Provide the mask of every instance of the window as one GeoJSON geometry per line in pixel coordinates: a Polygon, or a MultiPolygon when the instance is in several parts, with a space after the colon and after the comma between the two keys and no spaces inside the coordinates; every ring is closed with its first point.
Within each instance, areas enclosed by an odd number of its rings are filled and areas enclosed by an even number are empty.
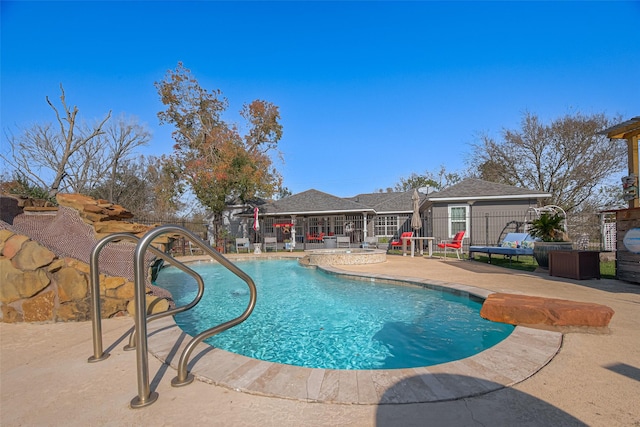
{"type": "Polygon", "coordinates": [[[310,217],[308,221],[308,230],[310,234],[319,234],[321,231],[323,220],[319,217],[310,217]]]}
{"type": "Polygon", "coordinates": [[[362,232],[364,224],[364,219],[362,215],[347,215],[345,218],[345,234],[348,232],[352,233],[357,232],[362,232]]]}
{"type": "Polygon", "coordinates": [[[397,232],[398,228],[398,216],[376,216],[374,224],[376,236],[393,236],[397,232]]]}
{"type": "MultiPolygon", "coordinates": [[[[270,236],[274,235],[275,231],[273,224],[274,224],[274,218],[270,217],[266,217],[261,220],[261,221],[259,225],[263,229],[262,231],[265,235],[269,235],[270,236]]],[[[253,217],[250,222],[251,228],[253,225],[253,217]]]]}
{"type": "Polygon", "coordinates": [[[344,234],[344,230],[345,218],[344,216],[336,216],[334,220],[334,232],[336,235],[340,235],[344,234]]]}
{"type": "Polygon", "coordinates": [[[449,237],[453,237],[457,232],[462,231],[467,231],[469,228],[469,205],[450,205],[448,208],[449,212],[449,216],[448,229],[449,237]]]}

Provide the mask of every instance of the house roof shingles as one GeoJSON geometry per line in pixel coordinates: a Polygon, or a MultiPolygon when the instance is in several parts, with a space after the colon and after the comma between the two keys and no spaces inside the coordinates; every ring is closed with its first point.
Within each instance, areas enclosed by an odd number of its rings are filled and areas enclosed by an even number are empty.
{"type": "MultiPolygon", "coordinates": [[[[369,212],[374,214],[399,213],[411,213],[413,206],[413,190],[402,192],[378,193],[364,193],[348,198],[341,198],[313,189],[261,205],[259,214],[268,216],[291,215],[315,215],[345,213],[360,213],[369,212]]],[[[421,206],[428,200],[434,202],[482,200],[530,199],[550,197],[550,194],[522,188],[475,179],[467,179],[444,190],[427,195],[419,193],[421,206]]]]}
{"type": "Polygon", "coordinates": [[[290,215],[316,213],[359,212],[373,212],[372,208],[345,198],[341,198],[313,189],[311,189],[276,201],[265,205],[261,208],[266,215],[290,215]]]}
{"type": "Polygon", "coordinates": [[[429,197],[430,201],[471,200],[485,199],[489,200],[502,199],[546,198],[551,196],[551,194],[539,191],[533,190],[471,178],[464,180],[429,197]]]}
{"type": "MultiPolygon", "coordinates": [[[[396,213],[411,213],[413,209],[413,189],[405,192],[375,193],[368,193],[360,194],[350,199],[356,201],[357,201],[374,209],[378,214],[382,214],[391,212],[396,213]]],[[[420,197],[420,206],[426,200],[427,196],[421,193],[418,193],[420,197]]]]}

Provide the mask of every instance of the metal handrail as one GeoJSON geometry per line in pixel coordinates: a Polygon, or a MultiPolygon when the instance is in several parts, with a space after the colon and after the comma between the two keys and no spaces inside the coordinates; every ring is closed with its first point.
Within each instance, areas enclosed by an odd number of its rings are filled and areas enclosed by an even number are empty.
{"type": "MultiPolygon", "coordinates": [[[[133,234],[125,233],[116,233],[106,237],[99,241],[92,251],[90,258],[90,284],[92,304],[92,317],[93,343],[94,355],[88,358],[88,362],[92,363],[104,360],[109,357],[109,353],[104,353],[103,349],[101,319],[101,309],[99,279],[99,255],[102,249],[110,242],[125,239],[137,242],[141,239],[133,234]]],[[[148,249],[157,256],[177,267],[194,278],[198,285],[198,293],[192,302],[186,305],[152,315],[147,317],[147,322],[151,321],[188,310],[194,307],[202,298],[204,291],[204,282],[199,274],[174,258],[152,246],[148,249]]],[[[123,349],[128,350],[134,350],[135,329],[130,335],[129,344],[123,349]]]]}
{"type": "Polygon", "coordinates": [[[144,260],[144,255],[151,242],[159,235],[170,232],[187,237],[215,260],[246,282],[250,291],[250,298],[248,306],[242,314],[238,317],[199,334],[188,343],[180,358],[178,369],[178,376],[172,380],[172,385],[177,386],[187,385],[193,381],[193,376],[187,373],[188,360],[195,346],[205,339],[242,322],[249,316],[255,307],[257,295],[255,284],[249,276],[187,229],[177,226],[166,225],[150,230],[139,241],[136,247],[134,258],[135,280],[135,293],[134,297],[135,309],[136,350],[138,394],[130,403],[132,408],[140,408],[151,404],[157,400],[158,394],[150,391],[149,381],[148,364],[147,321],[146,315],[145,286],[146,274],[144,260]]]}
{"type": "MultiPolygon", "coordinates": [[[[194,299],[188,304],[158,313],[147,316],[147,323],[162,318],[180,313],[188,310],[194,307],[202,299],[204,292],[204,281],[199,274],[178,260],[159,251],[155,247],[150,247],[151,251],[155,254],[160,255],[161,258],[178,268],[187,274],[191,275],[198,284],[198,292],[194,299]]],[[[123,349],[127,351],[135,349],[135,338],[136,334],[134,329],[130,335],[129,342],[123,349]]]]}
{"type": "Polygon", "coordinates": [[[126,233],[115,233],[100,240],[93,249],[90,256],[90,276],[91,302],[91,311],[93,338],[93,345],[94,355],[88,358],[88,362],[92,363],[104,360],[109,357],[109,353],[104,353],[103,349],[101,319],[101,311],[98,261],[101,250],[110,242],[123,239],[137,241],[139,237],[126,233]]]}

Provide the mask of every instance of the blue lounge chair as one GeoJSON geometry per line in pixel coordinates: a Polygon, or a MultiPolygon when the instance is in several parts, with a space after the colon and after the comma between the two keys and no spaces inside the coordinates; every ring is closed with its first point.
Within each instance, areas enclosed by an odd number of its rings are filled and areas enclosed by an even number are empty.
{"type": "Polygon", "coordinates": [[[508,233],[499,246],[469,246],[469,255],[470,259],[473,259],[473,253],[486,253],[489,259],[489,263],[491,263],[491,254],[498,254],[509,258],[510,262],[513,256],[533,256],[533,248],[536,240],[527,233],[508,233]]]}

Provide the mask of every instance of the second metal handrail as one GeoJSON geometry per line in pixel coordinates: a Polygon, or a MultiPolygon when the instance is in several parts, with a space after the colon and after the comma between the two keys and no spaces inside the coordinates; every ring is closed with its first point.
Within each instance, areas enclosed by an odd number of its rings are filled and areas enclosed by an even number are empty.
{"type": "Polygon", "coordinates": [[[192,382],[195,377],[187,372],[188,361],[195,347],[204,340],[246,320],[254,309],[257,297],[256,285],[249,276],[193,233],[184,228],[176,226],[161,226],[150,231],[141,238],[129,233],[115,233],[100,240],[93,249],[90,259],[90,280],[94,353],[87,361],[96,362],[106,359],[110,355],[103,351],[101,319],[100,287],[99,278],[99,256],[101,251],[107,244],[119,240],[129,240],[137,242],[134,255],[134,284],[135,328],[130,337],[130,343],[125,349],[136,348],[138,395],[131,400],[131,408],[138,408],[150,405],[158,399],[158,392],[150,392],[148,368],[148,360],[147,323],[154,320],[191,309],[201,300],[204,292],[204,281],[199,274],[171,256],[150,245],[159,235],[166,233],[178,234],[188,238],[214,259],[248,284],[250,297],[247,307],[241,315],[236,318],[209,329],[199,334],[188,343],[181,355],[178,367],[178,374],[172,381],[172,386],[183,386],[192,382]],[[145,257],[147,250],[180,269],[194,278],[198,284],[198,292],[192,303],[149,316],[146,315],[146,268],[145,257]]]}
{"type": "Polygon", "coordinates": [[[138,387],[138,394],[131,402],[131,408],[139,408],[149,405],[155,401],[158,396],[156,392],[151,393],[149,385],[148,362],[147,324],[146,311],[145,286],[146,268],[145,270],[144,256],[149,246],[155,238],[164,233],[172,233],[182,235],[188,238],[214,259],[241,279],[247,283],[250,291],[250,299],[247,307],[240,316],[199,334],[189,342],[181,355],[178,367],[178,376],[171,381],[173,386],[182,386],[193,382],[193,376],[187,372],[188,359],[196,346],[205,339],[240,323],[247,319],[255,307],[257,296],[255,284],[249,276],[187,229],[176,226],[167,225],[156,228],[146,233],[137,244],[134,257],[135,281],[135,315],[136,351],[138,387]]]}
{"type": "MultiPolygon", "coordinates": [[[[163,253],[152,247],[150,248],[153,253],[158,255],[167,262],[193,277],[196,281],[198,285],[198,292],[194,299],[188,304],[165,311],[147,316],[147,323],[172,315],[174,315],[188,310],[194,307],[201,300],[204,293],[204,281],[200,275],[196,272],[181,262],[163,253]]],[[[135,329],[130,335],[129,343],[124,348],[124,350],[135,350],[135,329]]]]}
{"type": "MultiPolygon", "coordinates": [[[[101,320],[101,309],[99,279],[99,256],[103,248],[109,243],[121,240],[130,240],[134,242],[139,242],[140,238],[134,235],[126,233],[116,233],[106,237],[99,241],[92,251],[90,258],[90,283],[92,307],[93,343],[94,354],[88,358],[88,362],[96,362],[104,360],[109,357],[109,353],[104,353],[103,350],[101,320]]],[[[198,291],[196,296],[193,301],[186,305],[152,315],[147,317],[148,322],[179,313],[193,308],[202,298],[204,291],[204,282],[199,274],[184,264],[152,246],[148,249],[155,255],[177,267],[194,278],[198,285],[198,291]]],[[[129,344],[123,348],[126,350],[131,350],[135,349],[135,329],[130,335],[129,344]]]]}

